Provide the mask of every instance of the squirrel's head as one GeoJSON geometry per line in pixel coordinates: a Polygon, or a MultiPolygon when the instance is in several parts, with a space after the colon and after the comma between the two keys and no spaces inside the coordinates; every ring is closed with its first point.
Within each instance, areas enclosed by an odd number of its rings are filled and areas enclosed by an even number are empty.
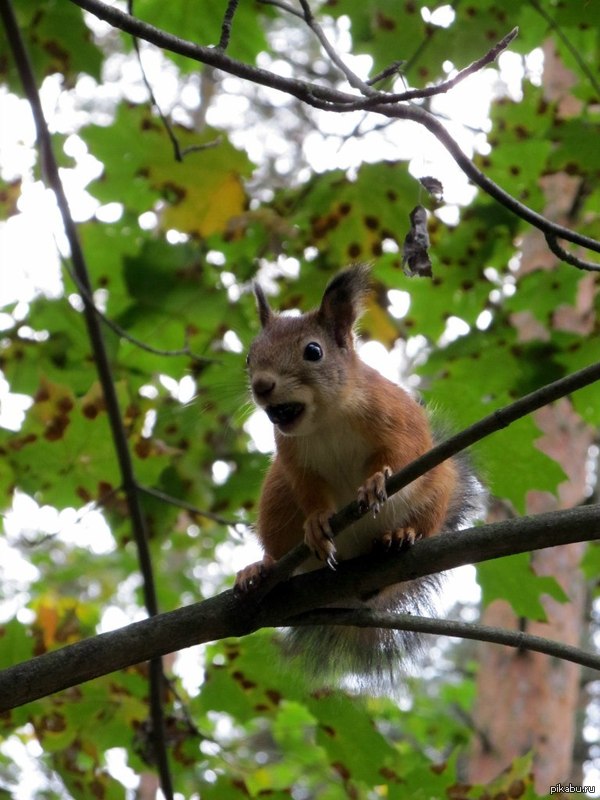
{"type": "Polygon", "coordinates": [[[306,435],[327,424],[328,415],[344,401],[344,388],[348,385],[357,356],[354,349],[354,325],[362,310],[363,305],[370,288],[369,271],[367,265],[357,265],[341,272],[332,279],[326,288],[319,308],[299,316],[279,315],[272,310],[260,285],[254,287],[262,330],[250,347],[247,362],[252,394],[256,403],[265,410],[271,421],[283,435],[306,435]]]}

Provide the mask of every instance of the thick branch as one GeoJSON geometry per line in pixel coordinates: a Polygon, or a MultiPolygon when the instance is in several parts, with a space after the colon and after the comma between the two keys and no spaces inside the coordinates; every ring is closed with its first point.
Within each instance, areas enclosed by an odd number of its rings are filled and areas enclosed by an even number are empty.
{"type": "Polygon", "coordinates": [[[237,600],[229,590],[214,598],[139,622],[45,654],[0,672],[0,712],[125,667],[200,643],[232,636],[245,635],[261,627],[288,625],[299,615],[332,603],[369,595],[385,586],[467,564],[517,553],[581,541],[600,539],[600,506],[592,505],[575,509],[506,521],[424,540],[402,554],[359,558],[340,564],[337,572],[322,570],[298,576],[278,586],[261,601],[247,597],[237,600]]]}
{"type": "Polygon", "coordinates": [[[388,103],[389,93],[375,92],[366,97],[351,94],[318,84],[280,76],[267,70],[242,63],[231,58],[218,48],[200,46],[174,36],[98,0],[70,0],[77,5],[118,28],[167,50],[220,69],[243,79],[287,93],[314,107],[334,112],[369,110],[387,117],[414,121],[428,129],[448,151],[461,169],[482,189],[498,202],[527,222],[545,233],[558,237],[596,252],[600,252],[600,242],[552,222],[521,203],[484,175],[463,152],[457,143],[438,120],[423,108],[408,104],[388,103]]]}

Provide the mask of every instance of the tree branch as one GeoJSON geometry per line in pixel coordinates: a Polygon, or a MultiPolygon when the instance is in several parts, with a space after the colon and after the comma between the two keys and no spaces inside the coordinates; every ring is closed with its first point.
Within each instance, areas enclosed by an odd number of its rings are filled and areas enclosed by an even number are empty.
{"type": "MultiPolygon", "coordinates": [[[[74,271],[78,284],[85,290],[82,296],[85,321],[96,367],[103,392],[112,436],[128,506],[142,574],[145,605],[150,615],[158,614],[158,605],[145,519],[141,505],[126,433],[123,424],[109,359],[95,307],[90,301],[93,296],[88,270],[75,223],[71,214],[53,150],[51,136],[44,116],[33,68],[24,44],[10,0],[0,0],[0,12],[21,81],[33,114],[42,168],[48,184],[54,193],[70,248],[74,271]]],[[[162,788],[167,798],[172,798],[171,782],[168,764],[162,707],[163,672],[161,660],[150,663],[150,712],[152,717],[156,757],[160,772],[162,788]]]]}
{"type": "MultiPolygon", "coordinates": [[[[495,60],[509,45],[518,36],[519,28],[515,27],[483,56],[478,59],[465,68],[461,70],[452,78],[442,83],[421,89],[413,89],[400,93],[384,95],[384,102],[393,103],[428,98],[449,91],[472,74],[476,73],[495,60]]],[[[366,103],[363,107],[368,108],[370,104],[366,103]]],[[[373,102],[380,102],[381,98],[373,102]]],[[[381,76],[375,76],[379,80],[381,76]]]]}
{"type": "Polygon", "coordinates": [[[390,118],[410,120],[422,125],[434,135],[469,178],[495,200],[525,221],[543,232],[576,244],[595,252],[600,252],[600,242],[552,222],[521,203],[483,174],[463,152],[458,144],[439,121],[422,107],[406,104],[402,105],[398,101],[388,102],[389,93],[375,91],[367,97],[351,94],[318,84],[293,78],[287,78],[264,69],[233,60],[218,48],[201,46],[174,36],[98,0],[70,0],[75,4],[116,27],[148,41],[159,47],[219,69],[246,80],[284,92],[316,108],[339,113],[353,111],[368,110],[390,118]]]}
{"type": "MultiPolygon", "coordinates": [[[[575,509],[504,521],[424,540],[403,553],[361,557],[340,564],[337,571],[323,570],[300,575],[278,586],[267,596],[260,599],[253,596],[236,599],[230,590],[216,597],[132,624],[113,632],[105,633],[39,656],[0,672],[0,712],[13,708],[102,675],[200,643],[250,633],[262,627],[287,626],[304,613],[313,611],[329,604],[371,595],[386,586],[471,563],[563,544],[600,539],[600,505],[590,505],[575,509]]],[[[331,622],[335,625],[337,611],[332,610],[331,622]]]]}
{"type": "Polygon", "coordinates": [[[305,613],[289,621],[289,625],[349,625],[359,627],[380,628],[407,631],[459,638],[504,645],[520,650],[528,650],[542,653],[600,671],[600,655],[588,652],[579,648],[519,630],[510,630],[481,624],[450,620],[442,620],[408,614],[379,613],[367,608],[362,609],[328,609],[305,613]]]}
{"type": "Polygon", "coordinates": [[[569,253],[559,244],[555,235],[550,233],[546,233],[545,238],[549,248],[557,257],[560,260],[585,271],[593,271],[600,272],[600,265],[592,262],[584,261],[569,253]]]}

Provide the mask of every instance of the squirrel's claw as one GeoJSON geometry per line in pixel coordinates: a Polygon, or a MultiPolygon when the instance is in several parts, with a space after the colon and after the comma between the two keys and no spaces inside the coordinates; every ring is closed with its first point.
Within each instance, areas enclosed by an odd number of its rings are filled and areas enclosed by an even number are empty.
{"type": "Polygon", "coordinates": [[[387,499],[387,495],[385,487],[386,480],[392,473],[391,467],[385,466],[379,471],[370,476],[358,490],[358,504],[362,511],[369,509],[375,518],[377,516],[383,504],[387,499]]]}
{"type": "Polygon", "coordinates": [[[414,528],[410,526],[406,526],[398,529],[386,531],[378,538],[373,541],[374,549],[380,552],[397,552],[406,547],[410,547],[418,540],[423,537],[416,532],[414,528]]]}
{"type": "Polygon", "coordinates": [[[330,510],[314,512],[308,516],[304,524],[304,541],[314,555],[333,569],[337,563],[335,556],[335,546],[333,542],[333,534],[329,521],[334,512],[330,510]]]}

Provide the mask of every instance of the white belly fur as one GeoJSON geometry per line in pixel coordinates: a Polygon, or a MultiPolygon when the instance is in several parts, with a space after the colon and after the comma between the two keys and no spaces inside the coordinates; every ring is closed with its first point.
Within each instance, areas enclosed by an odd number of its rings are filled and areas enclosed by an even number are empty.
{"type": "MultiPolygon", "coordinates": [[[[357,498],[358,490],[367,478],[367,463],[374,451],[365,440],[357,436],[356,431],[340,429],[339,423],[336,427],[320,429],[319,433],[306,438],[303,466],[321,475],[333,492],[337,511],[357,498]]],[[[370,512],[336,536],[335,543],[338,560],[346,560],[371,551],[373,547],[373,540],[384,532],[402,527],[407,520],[415,487],[414,483],[400,491],[384,503],[376,518],[370,512]]],[[[312,559],[303,565],[302,572],[323,566],[322,562],[312,559]]]]}

